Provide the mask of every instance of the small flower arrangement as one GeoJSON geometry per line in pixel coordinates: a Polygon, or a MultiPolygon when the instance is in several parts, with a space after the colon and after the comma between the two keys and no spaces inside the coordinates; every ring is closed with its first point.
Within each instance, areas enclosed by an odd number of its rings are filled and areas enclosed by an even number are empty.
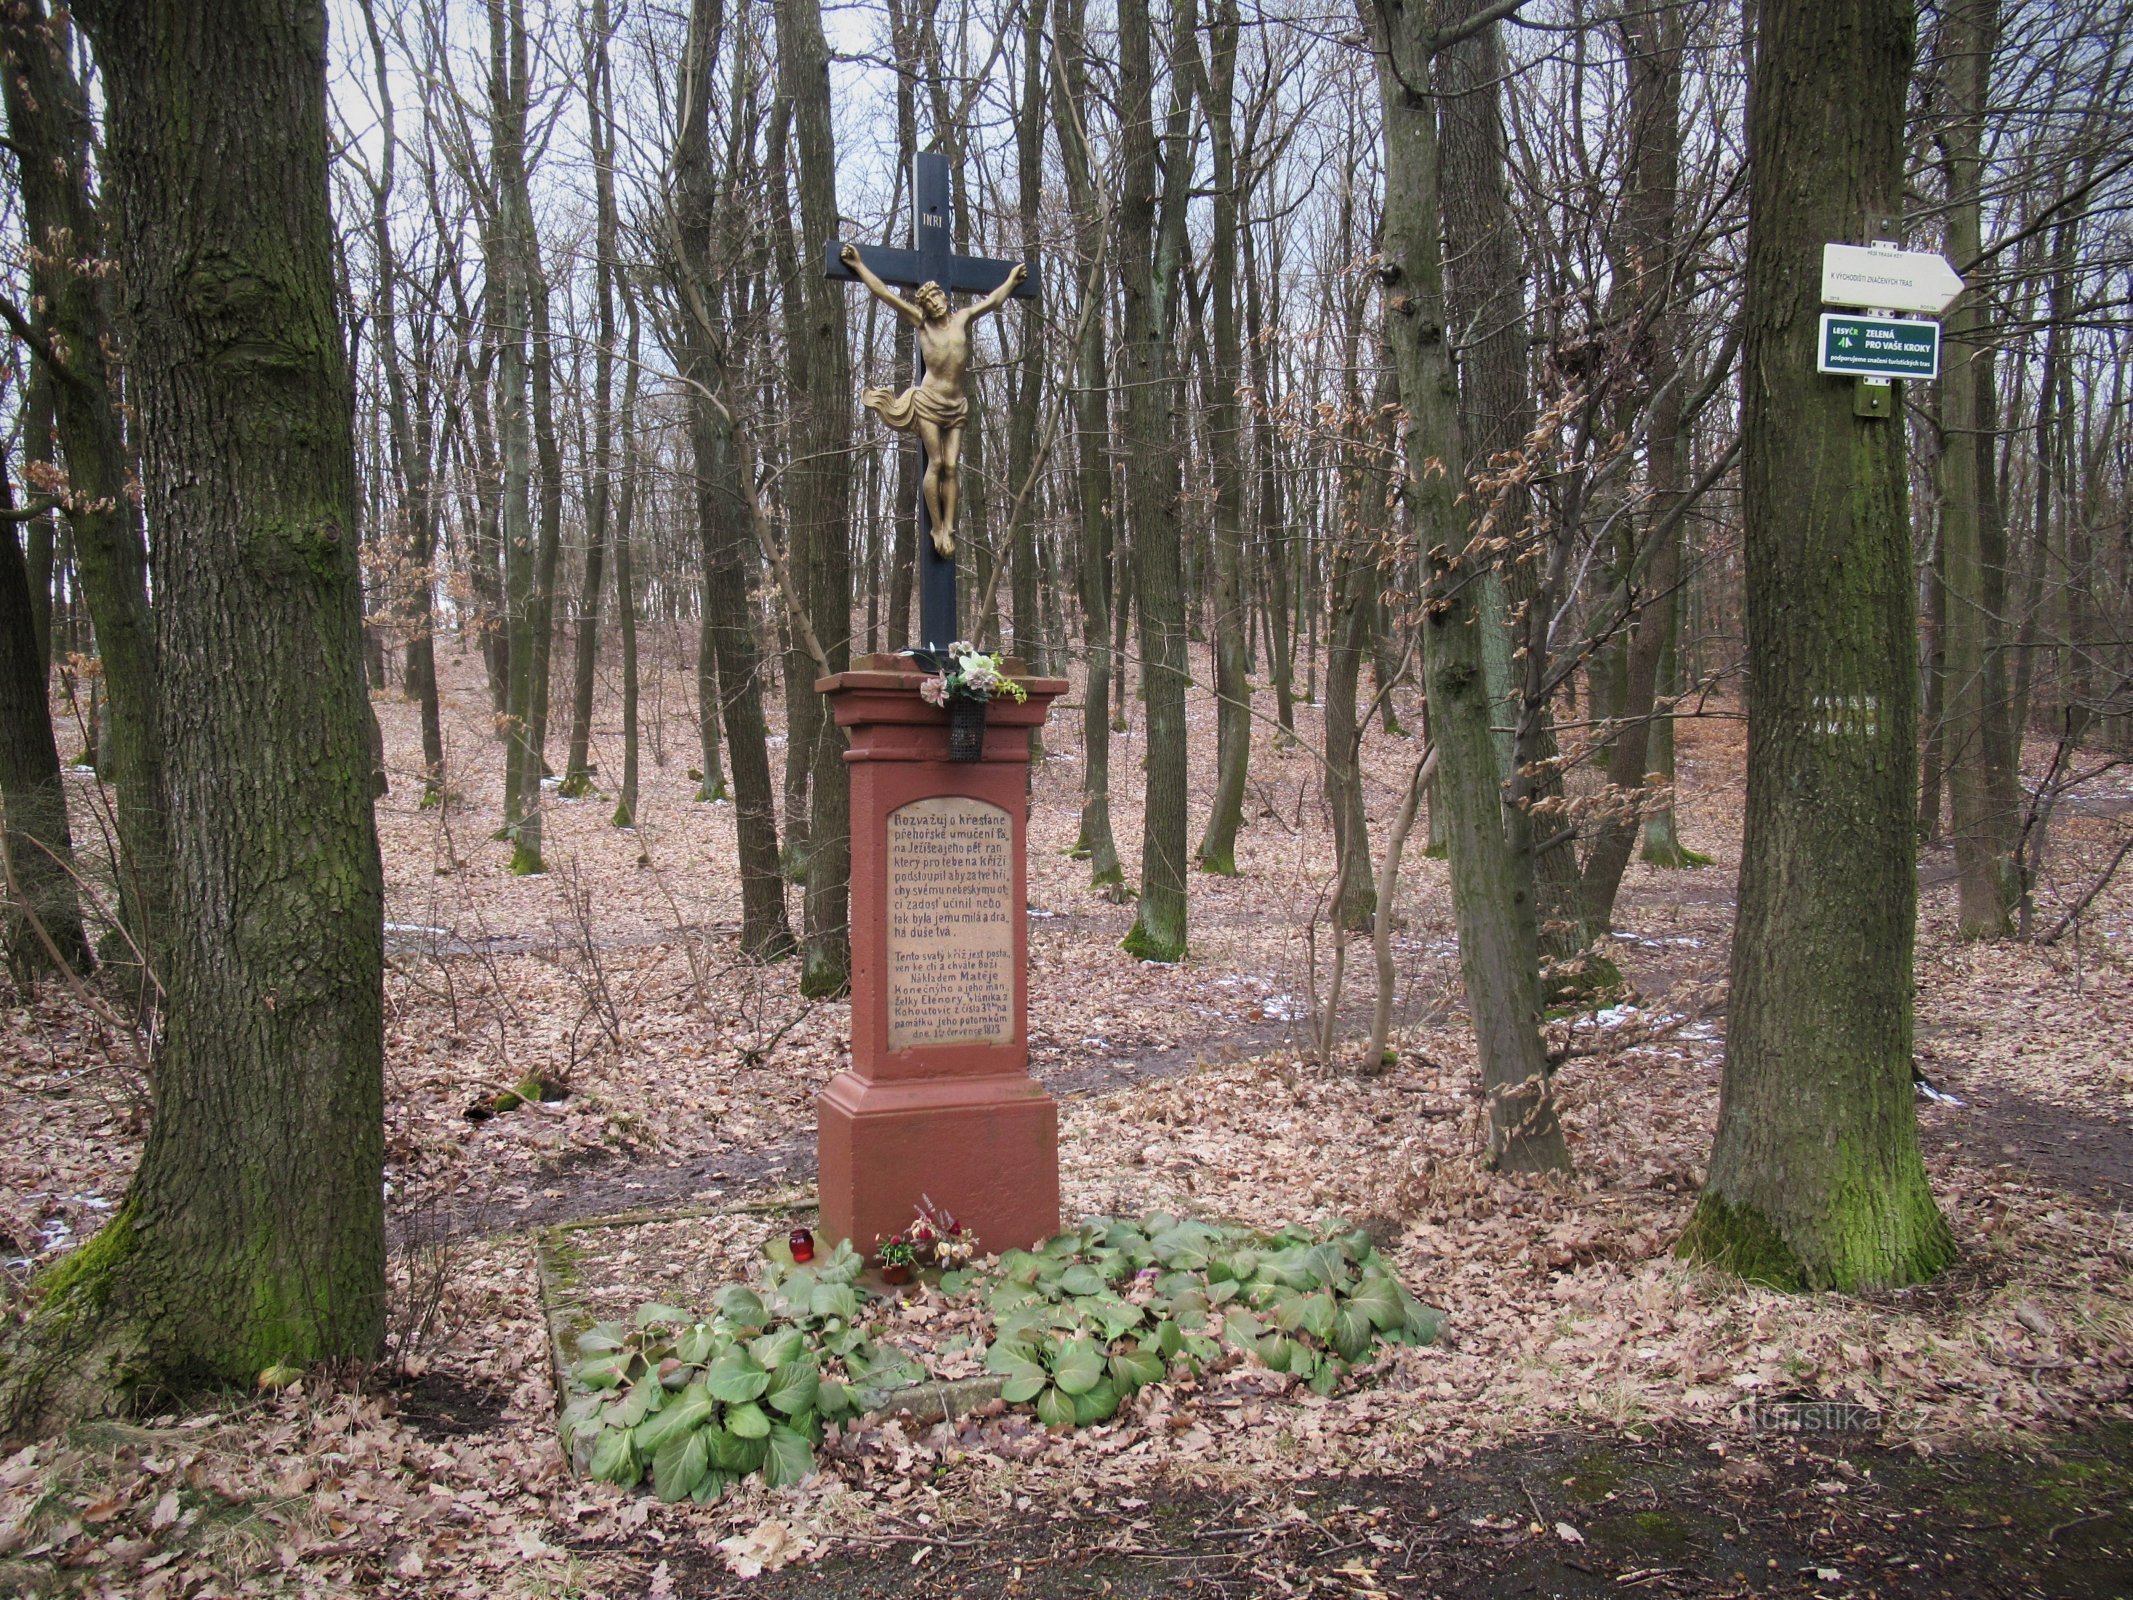
{"type": "Polygon", "coordinates": [[[913,1221],[903,1232],[934,1266],[948,1268],[962,1267],[975,1257],[977,1247],[976,1235],[965,1231],[962,1223],[950,1212],[931,1201],[930,1196],[922,1196],[913,1221]]]}
{"type": "Polygon", "coordinates": [[[985,702],[1003,695],[1021,704],[1028,697],[1024,688],[1005,673],[1002,656],[979,652],[970,641],[958,641],[947,646],[940,669],[920,683],[920,694],[929,704],[946,707],[953,700],[985,702]]]}
{"type": "Polygon", "coordinates": [[[929,1266],[947,1269],[967,1265],[976,1255],[978,1241],[950,1211],[936,1205],[927,1195],[917,1205],[913,1221],[900,1231],[884,1239],[877,1239],[874,1255],[879,1266],[900,1275],[890,1281],[900,1281],[914,1268],[929,1266]]]}

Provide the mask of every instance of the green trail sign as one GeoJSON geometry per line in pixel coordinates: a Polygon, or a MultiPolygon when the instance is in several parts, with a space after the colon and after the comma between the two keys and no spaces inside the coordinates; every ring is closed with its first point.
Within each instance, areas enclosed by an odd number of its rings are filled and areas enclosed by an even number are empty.
{"type": "Polygon", "coordinates": [[[1827,312],[1821,314],[1818,369],[1822,373],[1867,377],[1937,379],[1940,365],[1941,325],[1934,321],[1827,312]]]}

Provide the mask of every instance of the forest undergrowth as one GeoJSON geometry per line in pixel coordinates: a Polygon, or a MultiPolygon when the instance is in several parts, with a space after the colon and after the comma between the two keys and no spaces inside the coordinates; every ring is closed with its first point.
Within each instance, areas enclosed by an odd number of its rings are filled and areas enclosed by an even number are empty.
{"type": "MultiPolygon", "coordinates": [[[[0,1592],[178,1595],[248,1592],[637,1595],[675,1592],[663,1558],[745,1574],[838,1550],[957,1551],[960,1528],[1143,1503],[1163,1481],[1214,1497],[1266,1496],[1305,1479],[1436,1471],[1483,1452],[1566,1435],[1692,1438],[1748,1449],[1755,1402],[1792,1397],[1856,1401],[1879,1440],[1917,1458],[2133,1417],[2133,874],[2121,874],[2056,944],[1959,944],[1945,846],[1925,852],[1917,976],[1920,1067],[1962,1102],[1920,1105],[1932,1185],[1963,1252],[1943,1279],[1901,1294],[1796,1299],[1698,1273],[1669,1254],[1696,1196],[1716,1117],[1742,796],[1743,726],[1730,707],[1679,725],[1681,831],[1716,862],[1696,872],[1631,866],[1610,951],[1630,986],[1603,1008],[1552,1023],[1575,1176],[1549,1184],[1486,1173],[1443,863],[1410,855],[1394,915],[1399,1059],[1381,1075],[1357,1071],[1371,994],[1367,950],[1348,961],[1349,1059],[1311,1059],[1311,1016],[1327,985],[1332,845],[1315,760],[1256,738],[1237,878],[1195,877],[1188,958],[1156,967],[1120,951],[1133,908],[1095,893],[1067,854],[1079,808],[1078,715],[1055,715],[1032,784],[1030,1025],[1033,1068],[1062,1097],[1062,1172],[1068,1214],[1174,1209],[1269,1226],[1338,1216],[1371,1229],[1412,1290],[1448,1315],[1442,1343],[1390,1353],[1352,1387],[1324,1400],[1256,1368],[1147,1388],[1116,1422],[1058,1439],[1013,1413],[924,1428],[887,1420],[849,1429],[811,1482],[691,1510],[570,1479],[555,1443],[552,1367],[533,1254],[539,1224],[663,1206],[758,1207],[652,1228],[603,1260],[594,1292],[618,1304],[745,1273],[754,1246],[807,1212],[815,1095],[844,1061],[847,1008],[800,998],[797,969],[739,960],[732,809],[691,803],[688,673],[672,662],[644,695],[668,720],[647,742],[638,830],[611,828],[612,801],[547,799],[547,876],[513,879],[497,842],[500,760],[477,656],[443,649],[452,803],[423,809],[414,708],[379,695],[393,789],[378,805],[388,896],[387,1174],[396,1243],[392,1372],[334,1377],[38,1442],[0,1463],[0,1592]],[[468,1109],[532,1080],[561,1096],[472,1119],[468,1109]]],[[[147,1114],[142,1064],[117,1012],[53,986],[0,1012],[0,1242],[7,1292],[93,1231],[123,1193],[147,1114]]],[[[2052,928],[2133,827],[2133,769],[2117,768],[2061,801],[2040,875],[2038,926],[2052,928]]],[[[1374,728],[1363,753],[1374,848],[1418,751],[1374,728]]],[[[1139,728],[1112,742],[1113,809],[1123,858],[1138,860],[1139,728]]],[[[1189,708],[1195,786],[1212,786],[1214,705],[1196,690],[1189,708]]],[[[620,764],[613,723],[596,728],[595,758],[620,764]]]]}

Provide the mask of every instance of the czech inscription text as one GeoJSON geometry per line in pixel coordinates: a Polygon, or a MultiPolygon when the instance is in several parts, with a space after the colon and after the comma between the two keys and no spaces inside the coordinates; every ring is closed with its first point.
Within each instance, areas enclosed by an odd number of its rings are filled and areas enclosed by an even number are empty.
{"type": "Polygon", "coordinates": [[[887,817],[888,1044],[891,1051],[952,1044],[1013,1042],[1014,1030],[1013,823],[1007,811],[970,797],[939,797],[911,802],[887,817]]]}

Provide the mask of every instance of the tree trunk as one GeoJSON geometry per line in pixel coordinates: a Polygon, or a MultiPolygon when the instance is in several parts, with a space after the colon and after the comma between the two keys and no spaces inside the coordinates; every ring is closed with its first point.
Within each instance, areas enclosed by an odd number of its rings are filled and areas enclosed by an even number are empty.
{"type": "Polygon", "coordinates": [[[1680,1246],[1683,1253],[1775,1287],[1859,1290],[1922,1281],[1953,1259],[1954,1245],[1930,1193],[1917,1141],[1912,1068],[1912,962],[1916,897],[1916,641],[1902,423],[1853,415],[1851,380],[1818,375],[1814,360],[1822,243],[1856,237],[1864,221],[1902,203],[1904,112],[1915,28],[1910,0],[1764,0],[1747,114],[1750,181],[1743,373],[1743,485],[1749,697],[1748,798],[1719,1124],[1704,1192],[1680,1246]]]}
{"type": "MultiPolygon", "coordinates": [[[[2014,853],[2017,819],[1994,779],[1995,747],[2007,734],[1994,721],[2006,712],[2003,608],[1992,605],[1995,591],[2004,592],[1988,562],[1980,463],[1984,443],[1980,347],[1987,334],[1983,297],[1971,289],[1949,309],[1942,400],[1941,498],[1945,599],[1943,751],[1960,892],[1959,928],[1965,938],[1999,938],[2011,934],[2021,888],[2014,853]]],[[[1957,0],[1943,21],[1951,113],[1945,137],[1949,186],[1948,249],[1958,261],[1972,261],[1980,253],[1981,146],[1989,65],[1996,36],[1997,0],[1957,0]]]]}
{"type": "Polygon", "coordinates": [[[1213,151],[1214,216],[1209,258],[1213,379],[1206,409],[1208,444],[1214,486],[1213,527],[1215,682],[1217,701],[1217,767],[1215,792],[1196,858],[1201,871],[1235,875],[1235,839],[1241,823],[1250,753],[1251,691],[1245,668],[1247,613],[1243,574],[1243,418],[1236,394],[1245,377],[1238,328],[1235,277],[1239,215],[1248,182],[1238,171],[1232,113],[1240,22],[1236,0],[1217,0],[1205,90],[1213,151]]]}
{"type": "MultiPolygon", "coordinates": [[[[75,886],[66,799],[46,688],[47,670],[38,649],[28,573],[12,520],[0,521],[0,868],[5,870],[0,886],[0,943],[10,972],[20,984],[62,966],[84,973],[92,965],[75,886]]],[[[4,473],[0,473],[0,510],[12,509],[12,493],[4,473]]]]}
{"type": "MultiPolygon", "coordinates": [[[[1045,644],[1039,595],[1038,511],[1042,496],[1031,480],[1036,467],[1046,364],[1042,318],[1036,300],[1024,302],[1021,313],[1021,350],[1010,404],[1008,492],[1014,507],[1009,533],[1012,562],[1012,650],[1035,675],[1046,671],[1045,644]]],[[[1020,113],[1015,121],[1017,164],[1017,216],[1020,246],[1026,259],[1034,260],[1038,252],[1046,91],[1043,75],[1044,7],[1037,0],[1025,6],[1020,113]]],[[[1032,766],[1043,761],[1043,729],[1030,732],[1032,766]]]]}
{"type": "Polygon", "coordinates": [[[1425,686],[1438,762],[1434,794],[1441,797],[1466,998],[1480,1053],[1492,1161],[1508,1170],[1564,1170],[1570,1164],[1548,1083],[1539,1027],[1534,922],[1507,839],[1482,640],[1479,586],[1469,580],[1486,555],[1469,546],[1457,480],[1443,465],[1462,461],[1457,392],[1445,321],[1435,108],[1427,96],[1429,26],[1422,0],[1377,0],[1366,18],[1375,35],[1387,178],[1383,228],[1386,338],[1393,348],[1405,418],[1404,458],[1408,499],[1426,561],[1423,640],[1425,686]]]}
{"type": "MultiPolygon", "coordinates": [[[[1652,720],[1648,766],[1666,791],[1647,810],[1640,857],[1647,864],[1668,869],[1686,869],[1710,865],[1713,858],[1685,847],[1680,841],[1674,792],[1677,779],[1674,703],[1683,691],[1679,643],[1682,611],[1677,598],[1664,615],[1665,630],[1660,647],[1657,681],[1665,709],[1656,709],[1652,720]]],[[[1677,530],[1676,536],[1686,541],[1686,530],[1677,530]]]]}
{"type": "MultiPolygon", "coordinates": [[[[27,526],[26,574],[29,591],[35,655],[43,670],[48,673],[53,656],[52,613],[55,552],[59,519],[55,511],[31,519],[27,526]]],[[[49,363],[32,359],[26,391],[24,421],[25,477],[34,487],[41,473],[53,470],[56,423],[49,363]]]]}
{"type": "Polygon", "coordinates": [[[641,368],[639,357],[639,315],[634,294],[625,279],[621,288],[628,326],[628,354],[619,422],[622,454],[621,481],[614,521],[615,600],[622,655],[622,774],[613,826],[636,827],[638,805],[640,740],[639,711],[640,687],[636,593],[632,563],[631,533],[639,480],[636,427],[637,401],[641,368]]]}
{"type": "Polygon", "coordinates": [[[717,186],[710,159],[708,75],[724,12],[720,0],[693,0],[687,44],[681,65],[680,104],[686,108],[674,161],[678,291],[678,356],[688,389],[696,510],[703,568],[703,625],[713,644],[734,793],[743,906],[742,949],[754,959],[775,960],[794,952],[778,855],[777,819],[759,677],[761,664],[747,580],[747,553],[752,547],[752,512],[729,405],[732,389],[724,359],[720,288],[711,267],[710,241],[717,186]]]}
{"type": "MultiPolygon", "coordinates": [[[[1123,947],[1141,960],[1177,961],[1185,953],[1187,926],[1187,734],[1185,696],[1189,672],[1173,415],[1176,400],[1172,345],[1185,246],[1185,211],[1191,169],[1190,90],[1174,71],[1161,191],[1158,187],[1151,56],[1153,36],[1146,0],[1120,0],[1119,29],[1123,169],[1119,209],[1128,467],[1134,514],[1133,558],[1138,596],[1147,760],[1141,885],[1137,916],[1123,947]]],[[[1195,0],[1178,0],[1173,20],[1173,61],[1190,48],[1195,28],[1195,0]]]]}
{"type": "Polygon", "coordinates": [[[1088,145],[1090,104],[1083,0],[1055,0],[1056,57],[1063,82],[1057,99],[1060,141],[1077,252],[1077,279],[1098,304],[1079,309],[1074,407],[1079,535],[1076,571],[1086,669],[1083,699],[1084,765],[1079,832],[1071,854],[1089,862],[1091,887],[1122,886],[1123,871],[1110,820],[1110,703],[1116,659],[1112,649],[1112,531],[1116,523],[1110,450],[1109,386],[1104,357],[1104,273],[1096,270],[1104,252],[1102,222],[1088,145]]]}
{"type": "MultiPolygon", "coordinates": [[[[1257,511],[1258,549],[1265,583],[1268,671],[1276,697],[1277,745],[1295,740],[1293,668],[1294,641],[1290,597],[1291,534],[1284,521],[1284,498],[1273,362],[1264,333],[1260,276],[1256,269],[1255,230],[1247,219],[1239,231],[1245,287],[1246,340],[1250,353],[1252,391],[1256,413],[1253,431],[1254,471],[1258,481],[1257,511]]],[[[1270,273],[1265,292],[1277,324],[1279,315],[1278,285],[1270,273]]]]}
{"type": "Polygon", "coordinates": [[[792,100],[801,229],[811,248],[800,255],[800,284],[787,286],[802,311],[806,360],[795,364],[795,386],[804,375],[807,387],[795,411],[795,451],[789,496],[796,532],[805,521],[810,562],[803,596],[809,626],[824,662],[803,651],[805,688],[812,705],[802,994],[819,998],[844,994],[850,982],[850,820],[848,765],[843,761],[844,735],[812,690],[818,672],[841,673],[849,665],[852,608],[850,477],[852,375],[843,285],[825,279],[811,252],[839,232],[828,52],[818,0],[778,0],[777,19],[780,88],[792,100]]]}
{"type": "Polygon", "coordinates": [[[89,125],[83,97],[65,56],[65,34],[33,0],[23,0],[0,23],[6,58],[0,81],[18,160],[26,233],[39,246],[30,257],[36,353],[48,373],[66,468],[74,568],[94,625],[106,699],[104,723],[115,759],[97,770],[117,783],[120,920],[135,959],[159,963],[169,849],[154,627],[147,590],[147,558],[136,500],[127,491],[135,469],[119,420],[115,379],[107,355],[117,349],[109,277],[80,265],[101,261],[109,247],[88,179],[89,125]]]}
{"type": "Polygon", "coordinates": [[[46,1296],[8,1368],[14,1423],[36,1428],[202,1383],[251,1384],[264,1367],[376,1354],[384,1307],[381,867],[371,811],[357,555],[353,393],[334,302],[323,7],[292,0],[80,6],[106,74],[108,177],[117,198],[133,342],[129,364],[143,429],[146,516],[157,532],[158,607],[173,845],[167,1027],[146,1147],[122,1206],[100,1233],[45,1276],[46,1296]]]}
{"type": "Polygon", "coordinates": [[[527,190],[521,175],[525,160],[527,49],[522,0],[488,0],[490,43],[489,115],[495,214],[486,233],[488,314],[497,348],[496,430],[501,464],[501,534],[507,659],[503,729],[505,752],[503,824],[499,836],[513,845],[510,869],[516,874],[539,871],[538,857],[527,858],[520,833],[530,812],[538,830],[539,770],[532,746],[536,551],[532,499],[532,441],[528,402],[529,270],[522,257],[531,229],[518,212],[527,190]]]}
{"type": "MultiPolygon", "coordinates": [[[[893,654],[910,648],[912,602],[917,559],[916,506],[920,494],[921,452],[916,440],[899,440],[893,447],[895,475],[889,558],[886,647],[893,654]]],[[[896,62],[895,91],[898,173],[909,174],[918,145],[914,85],[920,70],[921,51],[916,29],[902,0],[887,0],[891,49],[896,62]]],[[[909,373],[916,367],[915,337],[910,324],[900,316],[894,319],[892,372],[909,373]]]]}
{"type": "Polygon", "coordinates": [[[585,89],[588,137],[593,159],[596,206],[595,273],[596,334],[593,354],[592,445],[586,496],[586,551],[577,612],[570,733],[561,795],[572,798],[590,792],[590,741],[598,653],[599,617],[612,509],[613,448],[612,385],[615,335],[614,280],[619,223],[613,188],[614,142],[610,112],[612,95],[609,83],[608,48],[612,27],[607,0],[594,0],[586,57],[585,89]]]}
{"type": "MultiPolygon", "coordinates": [[[[1466,481],[1487,480],[1490,492],[1476,495],[1476,508],[1494,536],[1529,539],[1530,494],[1516,477],[1497,485],[1489,465],[1500,457],[1524,452],[1535,422],[1525,292],[1528,271],[1517,221],[1511,213],[1502,102],[1506,69],[1500,26],[1491,23],[1434,57],[1440,131],[1439,166],[1447,241],[1446,295],[1458,362],[1466,481]]],[[[1526,657],[1517,681],[1509,627],[1513,609],[1532,606],[1538,585],[1536,563],[1527,560],[1483,575],[1484,655],[1498,722],[1511,730],[1497,737],[1503,776],[1516,796],[1556,813],[1564,794],[1551,699],[1532,691],[1546,670],[1545,653],[1533,651],[1529,618],[1526,657]]],[[[1537,949],[1549,962],[1577,962],[1590,943],[1580,892],[1574,833],[1549,825],[1537,848],[1526,810],[1515,806],[1506,816],[1515,851],[1530,857],[1537,949]]],[[[1463,24],[1483,0],[1438,0],[1439,25],[1463,24]]],[[[1430,845],[1442,854],[1440,790],[1430,800],[1430,845]]],[[[1575,992],[1580,979],[1561,986],[1575,992]]]]}
{"type": "Polygon", "coordinates": [[[1641,823],[1654,713],[1666,647],[1674,625],[1682,539],[1675,515],[1683,493],[1680,453],[1683,410],[1680,364],[1681,319],[1675,311],[1682,57],[1682,14],[1671,6],[1624,18],[1632,144],[1624,264],[1632,310],[1632,333],[1644,347],[1639,397],[1648,408],[1642,539],[1663,541],[1649,559],[1641,589],[1645,599],[1624,653],[1622,725],[1609,752],[1607,779],[1616,799],[1597,821],[1585,866],[1582,889],[1587,926],[1595,936],[1611,930],[1615,903],[1641,823]]]}
{"type": "MultiPolygon", "coordinates": [[[[443,791],[443,749],[433,644],[432,599],[436,510],[430,471],[434,441],[434,413],[428,404],[410,407],[397,304],[399,265],[391,241],[390,219],[397,155],[394,102],[383,36],[377,25],[373,0],[364,0],[362,11],[377,83],[382,158],[372,190],[371,236],[376,284],[374,295],[375,347],[386,381],[385,409],[388,435],[399,484],[404,560],[391,601],[404,626],[404,684],[406,693],[418,702],[424,749],[424,805],[441,802],[443,791]]],[[[417,400],[429,398],[424,384],[417,400]]]]}
{"type": "MultiPolygon", "coordinates": [[[[1923,844],[1938,843],[1944,802],[1946,586],[1945,581],[1945,543],[1939,531],[1937,509],[1929,518],[1930,555],[1924,563],[1921,578],[1924,594],[1922,679],[1924,692],[1922,768],[1917,820],[1918,836],[1923,844]]],[[[1931,440],[1939,437],[1937,396],[1926,402],[1936,420],[1926,436],[1931,440]]]]}
{"type": "MultiPolygon", "coordinates": [[[[529,726],[523,775],[524,813],[515,842],[512,870],[523,875],[543,872],[544,781],[550,776],[546,746],[551,697],[555,599],[560,552],[563,490],[562,468],[554,405],[554,337],[551,325],[549,284],[542,264],[529,193],[522,194],[517,210],[525,235],[519,263],[523,271],[530,338],[529,380],[538,489],[538,524],[529,627],[531,654],[527,665],[529,726]]],[[[527,176],[521,164],[516,176],[523,185],[527,176]]]]}

